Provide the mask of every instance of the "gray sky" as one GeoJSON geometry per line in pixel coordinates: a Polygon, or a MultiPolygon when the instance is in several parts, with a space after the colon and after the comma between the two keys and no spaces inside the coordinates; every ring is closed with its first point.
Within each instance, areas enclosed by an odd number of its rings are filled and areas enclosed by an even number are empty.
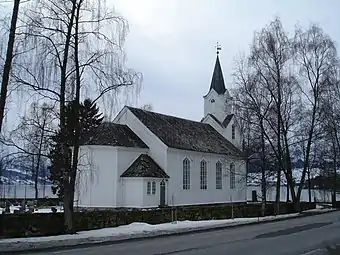
{"type": "MultiPolygon", "coordinates": [[[[233,73],[234,61],[240,53],[248,52],[255,31],[260,30],[277,16],[281,18],[285,30],[292,33],[296,23],[306,27],[312,22],[320,25],[336,42],[340,43],[340,13],[340,0],[197,0],[106,0],[107,7],[115,7],[117,11],[129,21],[130,29],[125,46],[127,58],[127,66],[143,73],[144,77],[142,88],[138,102],[138,106],[148,103],[152,104],[155,111],[190,119],[199,120],[203,117],[203,96],[208,92],[216,56],[216,40],[223,46],[220,58],[227,88],[232,88],[233,84],[231,74],[233,73]]],[[[12,111],[6,116],[9,130],[15,127],[25,108],[30,105],[23,101],[23,95],[18,95],[6,105],[12,111]]]]}
{"type": "Polygon", "coordinates": [[[239,53],[248,51],[253,37],[254,31],[262,28],[277,16],[281,18],[284,28],[292,34],[296,22],[303,26],[308,26],[311,22],[318,23],[335,41],[340,42],[340,13],[340,0],[334,0],[215,0],[107,0],[107,5],[114,4],[118,12],[128,20],[130,25],[130,32],[127,38],[126,45],[127,62],[128,66],[142,72],[144,76],[143,86],[138,104],[152,103],[155,111],[168,114],[196,120],[200,120],[203,116],[203,97],[208,91],[216,55],[214,46],[218,40],[223,48],[220,57],[227,87],[232,88],[233,61],[239,53]]]}

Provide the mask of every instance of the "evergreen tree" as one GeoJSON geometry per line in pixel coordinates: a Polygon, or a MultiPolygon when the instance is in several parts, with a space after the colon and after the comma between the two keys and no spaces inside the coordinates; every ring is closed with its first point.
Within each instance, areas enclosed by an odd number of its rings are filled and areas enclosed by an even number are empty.
{"type": "MultiPolygon", "coordinates": [[[[69,176],[66,171],[70,171],[71,166],[72,152],[70,148],[74,145],[76,139],[75,135],[77,126],[76,117],[76,110],[77,112],[76,102],[72,101],[67,105],[65,109],[66,123],[66,133],[65,137],[62,137],[60,131],[52,138],[53,144],[53,148],[50,153],[51,165],[51,171],[50,180],[53,182],[52,189],[53,194],[57,194],[59,198],[63,198],[63,180],[64,176],[69,176]],[[69,149],[67,157],[61,155],[61,144],[62,138],[69,149]]],[[[93,104],[90,99],[86,99],[84,102],[79,105],[80,135],[80,143],[83,143],[86,138],[90,134],[100,125],[103,120],[102,113],[99,113],[99,109],[95,103],[93,104]]]]}

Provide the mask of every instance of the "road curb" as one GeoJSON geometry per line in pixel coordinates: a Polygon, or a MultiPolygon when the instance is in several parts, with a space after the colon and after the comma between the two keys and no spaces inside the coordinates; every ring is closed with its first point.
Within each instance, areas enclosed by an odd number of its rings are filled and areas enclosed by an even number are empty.
{"type": "Polygon", "coordinates": [[[36,243],[36,245],[33,243],[27,244],[29,243],[18,243],[19,247],[12,247],[16,245],[5,247],[0,242],[0,250],[8,254],[26,254],[44,252],[49,251],[49,252],[69,249],[76,248],[84,248],[96,246],[110,245],[114,244],[139,241],[147,239],[160,238],[164,238],[172,236],[178,236],[197,233],[208,232],[241,227],[277,222],[299,218],[301,218],[318,215],[329,213],[337,211],[338,210],[329,210],[331,211],[317,212],[310,212],[306,211],[294,216],[282,218],[250,222],[246,222],[237,224],[230,224],[200,228],[194,228],[179,230],[173,230],[145,233],[136,234],[130,235],[126,235],[117,238],[116,236],[107,237],[108,241],[104,238],[100,238],[103,240],[98,240],[87,238],[74,240],[73,244],[71,240],[63,240],[52,242],[47,241],[44,243],[36,243]],[[70,241],[70,243],[66,242],[70,241]]]}

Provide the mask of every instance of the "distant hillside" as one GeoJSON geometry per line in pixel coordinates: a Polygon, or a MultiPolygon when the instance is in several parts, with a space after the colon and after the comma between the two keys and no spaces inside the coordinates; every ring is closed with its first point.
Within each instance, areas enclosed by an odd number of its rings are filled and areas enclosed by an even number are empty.
{"type": "MultiPolygon", "coordinates": [[[[12,168],[8,168],[3,171],[1,176],[0,177],[0,183],[5,184],[24,184],[33,185],[34,183],[33,176],[31,172],[28,172],[23,170],[12,168]]],[[[38,183],[41,184],[51,184],[51,183],[48,179],[49,174],[46,170],[46,174],[39,173],[41,174],[38,178],[38,183]]]]}

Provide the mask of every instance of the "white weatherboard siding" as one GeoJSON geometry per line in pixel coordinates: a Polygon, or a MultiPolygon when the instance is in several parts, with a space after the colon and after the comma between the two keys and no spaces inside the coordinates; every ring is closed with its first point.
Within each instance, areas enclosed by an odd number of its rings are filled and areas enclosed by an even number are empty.
{"type": "Polygon", "coordinates": [[[79,173],[77,177],[77,189],[75,201],[78,206],[91,207],[116,207],[116,187],[115,183],[117,182],[117,148],[109,146],[81,146],[79,157],[80,158],[79,167],[79,173]]]}
{"type": "Polygon", "coordinates": [[[246,202],[245,173],[245,164],[238,161],[233,161],[222,156],[214,154],[195,152],[173,149],[168,149],[168,173],[170,176],[168,191],[168,197],[169,205],[207,204],[214,203],[239,202],[246,202]],[[190,190],[183,190],[183,160],[187,157],[190,161],[190,190]],[[207,190],[200,190],[200,162],[204,159],[207,163],[207,190]],[[236,188],[232,190],[230,188],[230,181],[229,172],[226,168],[226,163],[229,167],[230,162],[235,162],[236,172],[240,172],[236,176],[236,188]],[[216,163],[219,159],[223,165],[222,184],[222,189],[216,189],[216,163]]]}
{"type": "Polygon", "coordinates": [[[130,178],[121,178],[121,185],[123,194],[123,207],[138,208],[143,208],[143,182],[143,178],[132,178],[128,177],[130,178]]]}
{"type": "MultiPolygon", "coordinates": [[[[123,182],[120,176],[138,157],[141,153],[147,153],[148,149],[123,147],[101,146],[89,146],[85,147],[82,147],[83,161],[82,165],[90,165],[80,171],[80,175],[79,182],[81,191],[80,196],[76,198],[78,206],[99,207],[104,207],[108,208],[113,207],[122,207],[127,203],[124,200],[127,196],[136,195],[135,191],[131,188],[131,183],[123,182]],[[92,158],[88,157],[92,154],[92,158]],[[91,163],[88,162],[91,158],[91,163]],[[84,160],[88,161],[86,164],[84,160]],[[125,185],[123,189],[121,188],[125,185]]],[[[137,208],[141,206],[142,197],[137,202],[130,205],[129,206],[136,204],[137,208]]],[[[140,189],[137,194],[142,194],[142,190],[140,189]]],[[[142,188],[141,183],[140,186],[142,188]]]]}
{"type": "Polygon", "coordinates": [[[207,116],[207,114],[211,114],[215,116],[222,123],[226,115],[227,104],[225,103],[226,99],[225,95],[220,95],[214,90],[210,90],[208,94],[204,97],[204,116],[207,116]],[[213,100],[214,102],[211,101],[213,100]]]}
{"type": "MultiPolygon", "coordinates": [[[[123,172],[128,169],[129,166],[143,153],[147,153],[149,149],[145,148],[139,148],[121,147],[117,147],[117,173],[115,186],[117,190],[116,195],[117,207],[121,207],[125,205],[124,196],[125,192],[131,193],[134,194],[134,190],[129,190],[123,191],[120,187],[125,184],[122,183],[124,179],[128,179],[126,178],[122,178],[120,177],[123,172]]],[[[130,187],[131,183],[128,183],[129,188],[130,187]]],[[[136,204],[139,206],[140,201],[136,204]]]]}
{"type": "Polygon", "coordinates": [[[122,194],[123,202],[122,207],[135,208],[143,208],[158,207],[160,203],[160,185],[161,179],[145,178],[139,178],[125,177],[121,179],[121,185],[123,193],[122,194]],[[151,193],[147,195],[147,184],[149,181],[151,184],[151,193]],[[156,182],[156,190],[155,194],[152,194],[152,182],[156,182]]]}
{"type": "Polygon", "coordinates": [[[228,140],[233,143],[236,147],[241,148],[242,142],[242,135],[239,128],[238,129],[238,125],[235,119],[235,117],[233,117],[228,125],[224,130],[222,134],[228,140]],[[232,126],[235,125],[235,139],[232,139],[232,126]]]}
{"type": "Polygon", "coordinates": [[[149,148],[149,154],[158,165],[166,172],[167,166],[167,146],[142,123],[126,106],[123,109],[113,122],[120,124],[126,124],[149,148]]]}

